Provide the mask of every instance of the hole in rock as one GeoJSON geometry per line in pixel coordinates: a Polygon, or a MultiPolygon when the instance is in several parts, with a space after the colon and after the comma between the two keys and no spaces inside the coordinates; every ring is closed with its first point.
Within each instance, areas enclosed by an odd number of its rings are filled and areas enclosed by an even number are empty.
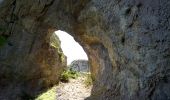
{"type": "Polygon", "coordinates": [[[45,93],[44,93],[37,98],[38,99],[46,100],[45,99],[45,98],[49,98],[49,94],[51,99],[52,100],[55,98],[58,100],[83,100],[91,95],[92,83],[91,75],[89,66],[88,59],[87,55],[79,43],[75,41],[73,37],[64,31],[58,30],[59,31],[55,31],[55,33],[58,37],[60,41],[61,48],[63,52],[67,59],[67,67],[63,72],[61,75],[60,80],[61,82],[56,86],[51,89],[45,93]],[[52,96],[53,95],[55,96],[52,96]]]}
{"type": "Polygon", "coordinates": [[[63,31],[59,31],[61,30],[55,32],[56,34],[59,38],[61,42],[61,47],[64,54],[65,55],[67,56],[67,65],[70,65],[73,61],[78,60],[88,60],[88,59],[87,55],[79,43],[75,41],[73,37],[67,33],[63,31]]]}

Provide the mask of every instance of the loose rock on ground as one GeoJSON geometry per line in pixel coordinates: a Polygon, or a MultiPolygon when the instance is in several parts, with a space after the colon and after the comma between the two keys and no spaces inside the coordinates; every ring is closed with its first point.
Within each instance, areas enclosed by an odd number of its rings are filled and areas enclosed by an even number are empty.
{"type": "Polygon", "coordinates": [[[81,76],[76,79],[70,79],[70,82],[68,83],[60,83],[57,87],[57,100],[83,100],[88,97],[90,96],[91,92],[91,90],[92,86],[86,87],[84,83],[84,81],[86,78],[85,76],[81,76]]]}

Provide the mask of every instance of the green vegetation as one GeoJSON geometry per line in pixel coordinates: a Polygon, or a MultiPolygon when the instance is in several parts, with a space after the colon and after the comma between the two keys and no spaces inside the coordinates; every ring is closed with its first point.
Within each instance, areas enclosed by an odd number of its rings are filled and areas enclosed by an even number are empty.
{"type": "Polygon", "coordinates": [[[7,38],[3,36],[0,36],[0,46],[2,46],[7,42],[7,38]]]}
{"type": "Polygon", "coordinates": [[[54,32],[50,38],[50,46],[51,46],[56,49],[56,51],[59,55],[62,63],[63,62],[64,64],[65,60],[65,55],[64,55],[62,50],[60,46],[61,46],[61,43],[58,37],[54,32]]]}
{"type": "Polygon", "coordinates": [[[74,79],[78,77],[78,72],[74,71],[71,69],[67,69],[61,74],[60,81],[63,82],[69,82],[69,79],[72,78],[74,79]]]}
{"type": "Polygon", "coordinates": [[[39,95],[35,100],[56,100],[56,86],[54,86],[54,87],[50,89],[46,92],[39,95]]]}
{"type": "Polygon", "coordinates": [[[87,74],[86,77],[85,81],[84,82],[85,86],[88,87],[92,85],[93,83],[92,79],[91,74],[87,74]]]}
{"type": "MultiPolygon", "coordinates": [[[[75,71],[74,71],[71,69],[66,69],[62,74],[60,78],[61,81],[64,82],[69,82],[69,79],[73,78],[74,79],[80,76],[83,77],[82,83],[83,81],[85,85],[87,87],[88,87],[92,85],[92,81],[91,74],[87,73],[79,73],[75,71]],[[85,77],[85,81],[84,79],[85,77]]],[[[57,99],[56,94],[57,86],[54,86],[54,87],[48,90],[48,91],[41,94],[35,99],[33,100],[56,100],[57,99]]]]}

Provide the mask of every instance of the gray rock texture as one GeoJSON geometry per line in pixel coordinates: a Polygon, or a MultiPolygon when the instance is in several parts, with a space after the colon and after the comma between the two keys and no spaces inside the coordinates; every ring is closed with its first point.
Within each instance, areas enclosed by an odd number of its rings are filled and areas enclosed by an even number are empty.
{"type": "Polygon", "coordinates": [[[89,72],[90,70],[90,68],[88,60],[76,60],[74,61],[68,66],[71,70],[79,72],[89,72]]]}
{"type": "MultiPolygon", "coordinates": [[[[7,40],[7,43],[0,48],[0,72],[1,70],[0,79],[0,86],[3,87],[5,81],[9,88],[18,88],[16,91],[21,91],[20,86],[23,84],[18,84],[14,87],[12,86],[11,82],[17,83],[21,83],[25,82],[26,86],[23,91],[28,90],[36,91],[30,85],[34,77],[34,84],[39,84],[37,76],[42,75],[36,72],[44,71],[41,66],[48,63],[42,61],[46,61],[50,51],[49,42],[51,33],[59,29],[69,33],[81,44],[88,55],[90,64],[93,81],[93,86],[92,93],[88,100],[164,100],[170,100],[170,0],[4,0],[0,5],[0,34],[4,36],[7,40]],[[22,78],[16,78],[19,76],[29,81],[21,80],[16,80],[22,78]],[[26,79],[28,74],[30,79],[26,79]],[[11,76],[4,76],[6,75],[13,75],[11,76]],[[14,74],[7,74],[12,73],[14,74]]],[[[4,89],[4,91],[8,91],[8,89],[4,89]]],[[[26,93],[30,95],[30,92],[26,93]]]]}

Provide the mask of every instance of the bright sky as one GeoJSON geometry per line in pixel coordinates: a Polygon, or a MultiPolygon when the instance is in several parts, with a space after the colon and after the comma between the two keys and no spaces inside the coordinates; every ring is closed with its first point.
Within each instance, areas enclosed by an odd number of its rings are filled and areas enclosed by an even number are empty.
{"type": "Polygon", "coordinates": [[[88,58],[85,52],[81,46],[80,47],[79,43],[76,42],[72,36],[67,33],[63,31],[59,31],[61,30],[55,32],[56,34],[59,38],[61,42],[61,47],[64,53],[67,57],[67,65],[69,65],[72,61],[80,59],[88,60],[88,58]]]}

